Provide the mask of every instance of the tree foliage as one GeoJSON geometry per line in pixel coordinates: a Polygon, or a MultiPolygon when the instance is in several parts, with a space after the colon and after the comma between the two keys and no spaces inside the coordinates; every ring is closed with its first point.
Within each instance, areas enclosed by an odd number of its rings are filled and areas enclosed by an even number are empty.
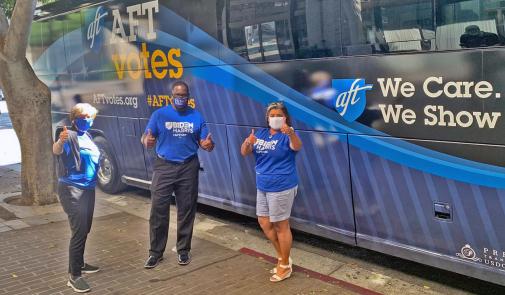
{"type": "Polygon", "coordinates": [[[2,0],[0,3],[0,9],[2,9],[5,13],[8,18],[10,18],[16,2],[16,0],[2,0]]]}
{"type": "MultiPolygon", "coordinates": [[[[1,8],[9,19],[10,19],[13,10],[16,3],[16,0],[1,0],[0,3],[0,10],[1,8]]],[[[37,6],[43,5],[58,1],[59,0],[38,0],[37,2],[37,6]]]]}

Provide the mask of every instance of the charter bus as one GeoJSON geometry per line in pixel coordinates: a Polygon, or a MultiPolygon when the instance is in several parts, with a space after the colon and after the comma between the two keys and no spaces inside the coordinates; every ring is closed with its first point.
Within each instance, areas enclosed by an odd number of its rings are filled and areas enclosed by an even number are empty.
{"type": "Polygon", "coordinates": [[[217,146],[212,153],[201,152],[199,202],[255,217],[255,183],[254,160],[240,156],[240,144],[253,128],[266,127],[265,106],[272,101],[284,101],[305,146],[296,159],[301,186],[293,207],[292,222],[294,228],[336,241],[369,249],[499,284],[505,285],[505,102],[504,1],[482,0],[217,0],[54,1],[37,7],[27,56],[39,76],[52,90],[52,113],[54,127],[68,125],[68,111],[76,102],[89,102],[100,110],[91,132],[102,153],[99,181],[101,189],[110,193],[118,192],[127,185],[149,188],[155,152],[141,146],[140,138],[153,111],[170,104],[171,83],[181,79],[190,84],[192,106],[203,113],[217,146]]]}

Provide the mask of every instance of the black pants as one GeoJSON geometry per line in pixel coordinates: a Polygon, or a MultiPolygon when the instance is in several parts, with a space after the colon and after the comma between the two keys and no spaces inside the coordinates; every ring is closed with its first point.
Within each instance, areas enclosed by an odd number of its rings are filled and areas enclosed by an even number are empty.
{"type": "Polygon", "coordinates": [[[81,276],[81,269],[84,265],[84,253],[86,241],[91,228],[95,203],[95,189],[85,190],[69,185],[60,182],[58,189],[59,198],[63,208],[68,217],[71,230],[71,237],[69,247],[69,273],[75,276],[81,276]]]}
{"type": "Polygon", "coordinates": [[[198,192],[199,161],[196,157],[186,163],[182,164],[176,164],[170,163],[158,158],[155,162],[152,182],[151,187],[151,199],[152,203],[149,223],[150,225],[150,255],[157,257],[162,256],[165,250],[168,236],[169,220],[170,200],[173,193],[175,193],[176,204],[177,208],[177,252],[180,254],[188,253],[191,249],[191,242],[192,238],[194,221],[196,212],[198,192]]]}

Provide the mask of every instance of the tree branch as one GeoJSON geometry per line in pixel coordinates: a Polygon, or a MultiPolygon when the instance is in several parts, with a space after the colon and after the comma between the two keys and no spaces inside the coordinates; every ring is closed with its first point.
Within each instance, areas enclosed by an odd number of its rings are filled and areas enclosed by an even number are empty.
{"type": "Polygon", "coordinates": [[[28,41],[35,8],[36,4],[36,0],[17,0],[11,19],[11,22],[5,40],[3,53],[7,58],[15,61],[19,61],[25,58],[28,41]]]}

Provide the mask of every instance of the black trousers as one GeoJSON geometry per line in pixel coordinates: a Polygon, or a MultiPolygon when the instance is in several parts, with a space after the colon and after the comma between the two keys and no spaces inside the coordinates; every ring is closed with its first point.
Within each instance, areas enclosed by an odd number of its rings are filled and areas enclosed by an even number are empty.
{"type": "Polygon", "coordinates": [[[151,187],[151,199],[152,203],[149,223],[150,225],[150,247],[149,254],[157,257],[161,257],[165,250],[168,236],[170,200],[174,192],[177,209],[177,252],[180,254],[188,253],[191,249],[191,243],[197,204],[198,192],[199,160],[196,157],[186,163],[182,164],[170,163],[164,160],[157,158],[155,162],[151,187]]]}
{"type": "Polygon", "coordinates": [[[95,204],[95,189],[85,190],[69,185],[60,182],[58,189],[59,198],[63,208],[68,217],[71,231],[71,237],[69,247],[69,273],[75,276],[81,276],[81,269],[84,265],[84,253],[86,241],[91,228],[95,204]]]}

